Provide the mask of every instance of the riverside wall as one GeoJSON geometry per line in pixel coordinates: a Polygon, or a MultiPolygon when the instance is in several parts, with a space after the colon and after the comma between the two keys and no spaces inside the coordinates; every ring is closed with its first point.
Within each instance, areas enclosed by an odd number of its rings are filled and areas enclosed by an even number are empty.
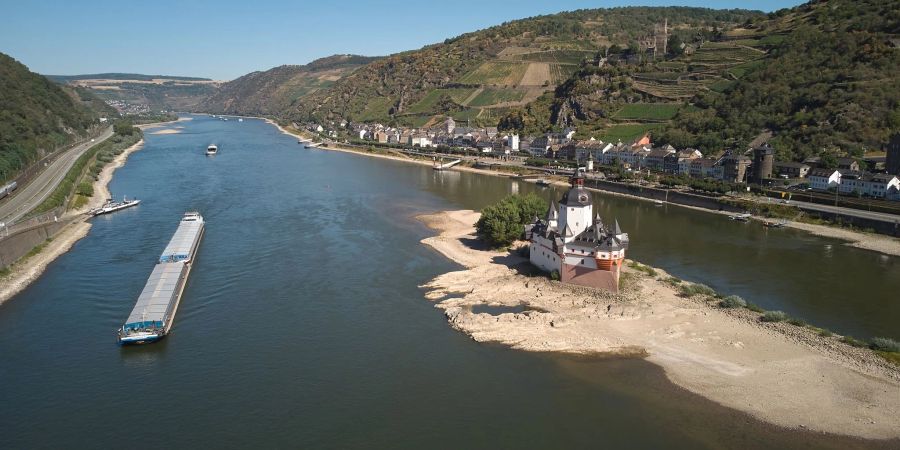
{"type": "Polygon", "coordinates": [[[0,270],[8,267],[30,252],[33,248],[43,243],[48,239],[51,238],[70,222],[66,220],[61,220],[42,223],[23,229],[12,232],[7,236],[0,233],[0,270]]]}

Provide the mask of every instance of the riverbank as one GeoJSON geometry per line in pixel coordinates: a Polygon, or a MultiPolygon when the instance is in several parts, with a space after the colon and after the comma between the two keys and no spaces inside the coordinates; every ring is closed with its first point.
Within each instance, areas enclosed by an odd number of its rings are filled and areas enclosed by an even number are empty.
{"type": "MultiPolygon", "coordinates": [[[[833,226],[812,224],[790,221],[788,227],[808,232],[820,236],[847,241],[846,245],[894,256],[900,256],[900,239],[887,236],[855,231],[833,226]]],[[[431,161],[416,159],[378,152],[366,152],[355,149],[330,144],[326,147],[316,147],[321,150],[337,151],[376,158],[386,159],[430,166],[434,165],[431,161]]],[[[458,165],[451,169],[487,175],[505,177],[510,177],[509,173],[486,169],[482,169],[458,165]]],[[[284,134],[294,137],[306,137],[298,130],[286,129],[271,119],[265,118],[260,118],[275,127],[284,134]]],[[[650,202],[654,200],[632,195],[587,187],[588,190],[605,194],[626,197],[650,202]]],[[[722,215],[727,215],[731,213],[701,207],[669,203],[669,205],[697,210],[722,215]]],[[[567,182],[552,179],[551,184],[564,188],[568,186],[567,182]]],[[[752,217],[757,221],[769,220],[763,217],[752,217]]]]}
{"type": "MultiPolygon", "coordinates": [[[[87,235],[91,227],[86,212],[103,204],[109,196],[108,185],[116,169],[123,166],[130,155],[143,147],[144,140],[141,139],[118,155],[104,167],[93,184],[94,194],[88,202],[80,208],[68,211],[60,220],[70,222],[55,235],[36,254],[14,263],[10,268],[9,274],[2,278],[2,287],[0,287],[0,306],[8,300],[23,290],[40,276],[53,261],[70,250],[75,243],[87,235]]],[[[149,126],[158,124],[147,124],[149,126]]]]}
{"type": "Polygon", "coordinates": [[[640,356],[662,367],[670,381],[690,391],[773,424],[800,430],[809,430],[874,439],[900,439],[896,418],[900,411],[900,369],[866,349],[856,348],[839,342],[837,337],[822,337],[812,330],[788,324],[759,322],[759,314],[742,308],[724,309],[702,297],[681,298],[662,270],[654,276],[627,268],[623,277],[623,293],[618,295],[554,282],[543,276],[530,277],[519,273],[531,267],[525,258],[513,254],[479,249],[473,238],[478,212],[456,211],[420,216],[420,220],[440,234],[421,241],[465,268],[439,276],[422,287],[428,291],[425,295],[444,311],[450,325],[479,342],[496,342],[524,351],[640,356]],[[471,312],[474,305],[521,307],[525,312],[494,315],[471,312]]]}

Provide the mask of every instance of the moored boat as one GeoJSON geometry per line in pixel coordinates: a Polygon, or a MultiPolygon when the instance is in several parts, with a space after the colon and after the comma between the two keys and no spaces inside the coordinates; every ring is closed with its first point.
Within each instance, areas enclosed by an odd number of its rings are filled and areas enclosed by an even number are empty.
{"type": "Polygon", "coordinates": [[[740,214],[734,214],[729,216],[731,220],[744,222],[748,222],[751,218],[751,214],[747,213],[742,213],[740,214]]]}
{"type": "Polygon", "coordinates": [[[123,202],[116,202],[111,198],[107,199],[107,201],[102,207],[91,209],[88,213],[89,215],[94,216],[111,213],[140,204],[140,200],[136,199],[128,200],[127,197],[123,197],[123,202]]]}
{"type": "Polygon", "coordinates": [[[217,145],[213,144],[212,144],[207,147],[206,151],[206,155],[209,156],[216,155],[218,151],[218,149],[217,145]]]}

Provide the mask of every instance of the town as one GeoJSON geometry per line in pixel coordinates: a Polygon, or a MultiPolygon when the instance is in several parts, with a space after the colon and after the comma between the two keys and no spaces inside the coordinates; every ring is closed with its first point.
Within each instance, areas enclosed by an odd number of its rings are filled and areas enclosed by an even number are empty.
{"type": "Polygon", "coordinates": [[[776,150],[764,140],[743,151],[736,149],[724,150],[716,155],[706,155],[693,148],[676,149],[670,145],[654,146],[651,135],[646,134],[630,142],[606,142],[592,138],[585,140],[574,140],[576,130],[571,128],[538,136],[523,136],[499,131],[496,127],[474,127],[458,125],[454,119],[448,118],[441,123],[429,128],[408,128],[342,121],[329,123],[327,128],[315,123],[305,124],[305,129],[326,139],[341,141],[346,144],[370,145],[409,150],[417,150],[449,154],[454,153],[529,165],[565,168],[581,167],[591,174],[604,168],[615,170],[623,179],[646,178],[672,185],[681,180],[710,180],[733,186],[747,184],[777,187],[801,191],[827,192],[845,196],[894,201],[900,201],[900,133],[894,135],[886,146],[886,156],[859,158],[839,157],[826,160],[813,156],[801,162],[775,160],[776,150]]]}

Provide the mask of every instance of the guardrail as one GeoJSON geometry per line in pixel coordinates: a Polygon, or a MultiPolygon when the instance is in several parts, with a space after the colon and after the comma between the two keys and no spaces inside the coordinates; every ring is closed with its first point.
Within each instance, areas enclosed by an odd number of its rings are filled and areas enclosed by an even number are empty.
{"type": "Polygon", "coordinates": [[[49,211],[12,224],[8,224],[0,222],[0,242],[19,233],[25,232],[48,223],[57,222],[61,219],[65,211],[65,207],[61,206],[49,211]]]}

